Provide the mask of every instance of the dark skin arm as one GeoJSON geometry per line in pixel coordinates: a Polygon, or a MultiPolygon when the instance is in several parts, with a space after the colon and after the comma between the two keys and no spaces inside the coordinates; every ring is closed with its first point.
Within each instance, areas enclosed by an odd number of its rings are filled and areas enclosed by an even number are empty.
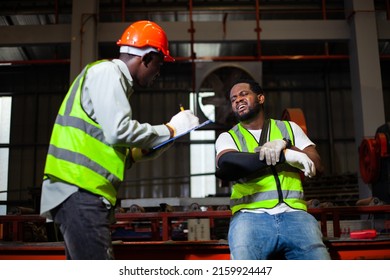
{"type": "MultiPolygon", "coordinates": [[[[246,177],[250,176],[255,173],[265,168],[269,167],[266,163],[265,159],[261,161],[259,159],[259,154],[255,153],[239,152],[235,150],[226,150],[217,157],[217,163],[218,167],[216,173],[215,172],[216,177],[228,181],[234,181],[246,177]]],[[[282,152],[279,162],[281,163],[285,161],[284,154],[282,152]]]]}

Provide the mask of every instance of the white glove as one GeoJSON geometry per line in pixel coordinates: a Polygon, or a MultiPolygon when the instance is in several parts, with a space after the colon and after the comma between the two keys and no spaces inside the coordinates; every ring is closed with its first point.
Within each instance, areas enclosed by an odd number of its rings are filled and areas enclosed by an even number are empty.
{"type": "Polygon", "coordinates": [[[174,115],[171,119],[167,124],[169,126],[174,129],[175,133],[174,132],[174,136],[181,134],[189,130],[198,125],[199,125],[199,118],[193,114],[190,110],[183,110],[185,111],[180,111],[178,114],[174,115]]]}
{"type": "Polygon", "coordinates": [[[270,141],[266,143],[262,146],[256,147],[255,152],[259,152],[259,159],[262,160],[266,159],[267,166],[268,165],[276,165],[277,162],[279,162],[280,154],[286,147],[287,145],[286,141],[285,141],[281,139],[277,139],[277,140],[270,141]]]}
{"type": "Polygon", "coordinates": [[[314,164],[310,158],[304,153],[296,151],[290,149],[286,149],[285,152],[285,159],[288,164],[303,171],[305,176],[312,177],[316,175],[316,169],[314,164]]]}

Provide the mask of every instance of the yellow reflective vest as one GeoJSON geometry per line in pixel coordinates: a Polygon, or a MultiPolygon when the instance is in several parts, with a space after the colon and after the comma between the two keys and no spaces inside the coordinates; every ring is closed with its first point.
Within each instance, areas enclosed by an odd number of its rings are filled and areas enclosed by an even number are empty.
{"type": "Polygon", "coordinates": [[[82,73],[78,76],[72,84],[61,106],[54,125],[47,156],[44,172],[44,178],[58,179],[104,197],[114,206],[116,202],[117,189],[120,183],[124,178],[127,149],[122,147],[114,147],[106,142],[101,126],[93,120],[86,114],[81,105],[81,95],[83,83],[87,72],[90,67],[103,61],[97,61],[86,66],[82,73]]]}
{"type": "MultiPolygon", "coordinates": [[[[270,209],[282,202],[295,209],[307,210],[306,204],[303,198],[304,196],[299,170],[286,163],[280,163],[275,166],[270,166],[260,171],[258,175],[253,178],[244,178],[238,181],[233,184],[230,202],[230,207],[233,214],[242,209],[248,209],[265,208],[270,209]]],[[[236,124],[229,132],[233,139],[239,151],[244,152],[254,152],[254,150],[259,144],[258,140],[245,128],[240,124],[236,124]]],[[[294,137],[291,126],[288,121],[282,121],[270,119],[267,138],[267,141],[285,138],[290,139],[294,145],[294,137]]]]}

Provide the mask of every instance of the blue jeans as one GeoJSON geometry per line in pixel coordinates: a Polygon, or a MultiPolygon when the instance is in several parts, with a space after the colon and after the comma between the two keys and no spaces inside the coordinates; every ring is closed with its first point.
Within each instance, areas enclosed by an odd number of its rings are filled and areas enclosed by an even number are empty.
{"type": "Polygon", "coordinates": [[[231,256],[232,260],[254,260],[277,259],[314,260],[329,260],[330,257],[326,247],[323,242],[320,228],[316,219],[310,214],[304,211],[295,211],[272,215],[264,213],[260,214],[245,212],[238,212],[234,214],[230,223],[228,238],[231,256]]]}
{"type": "Polygon", "coordinates": [[[114,259],[113,255],[110,226],[112,219],[112,212],[105,204],[100,197],[84,190],[80,189],[52,211],[54,221],[59,227],[64,239],[66,255],[67,259],[80,260],[103,260],[114,259]]]}

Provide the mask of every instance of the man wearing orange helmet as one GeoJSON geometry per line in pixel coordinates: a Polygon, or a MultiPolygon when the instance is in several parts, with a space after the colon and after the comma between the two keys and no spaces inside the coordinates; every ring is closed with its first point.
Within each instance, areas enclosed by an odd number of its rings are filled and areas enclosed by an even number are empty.
{"type": "Polygon", "coordinates": [[[116,44],[120,46],[121,60],[125,61],[129,58],[128,54],[142,59],[138,63],[134,61],[128,66],[134,80],[141,86],[147,86],[159,73],[159,68],[162,62],[162,60],[166,62],[173,62],[174,58],[170,56],[168,48],[168,42],[167,37],[163,29],[155,23],[148,21],[138,21],[129,26],[124,32],[116,44]]]}
{"type": "Polygon", "coordinates": [[[140,160],[154,159],[166,149],[152,150],[151,148],[198,125],[200,120],[190,111],[186,109],[173,116],[168,123],[159,125],[138,122],[132,119],[132,109],[128,100],[132,93],[134,84],[144,87],[149,85],[158,75],[163,61],[175,61],[169,54],[167,37],[163,29],[155,23],[148,21],[140,21],[134,23],[127,28],[117,43],[120,47],[119,59],[96,61],[86,66],[72,84],[59,110],[53,129],[45,166],[41,200],[41,215],[57,223],[64,238],[67,259],[113,259],[110,225],[113,221],[113,216],[117,190],[124,177],[125,169],[140,160]]]}

